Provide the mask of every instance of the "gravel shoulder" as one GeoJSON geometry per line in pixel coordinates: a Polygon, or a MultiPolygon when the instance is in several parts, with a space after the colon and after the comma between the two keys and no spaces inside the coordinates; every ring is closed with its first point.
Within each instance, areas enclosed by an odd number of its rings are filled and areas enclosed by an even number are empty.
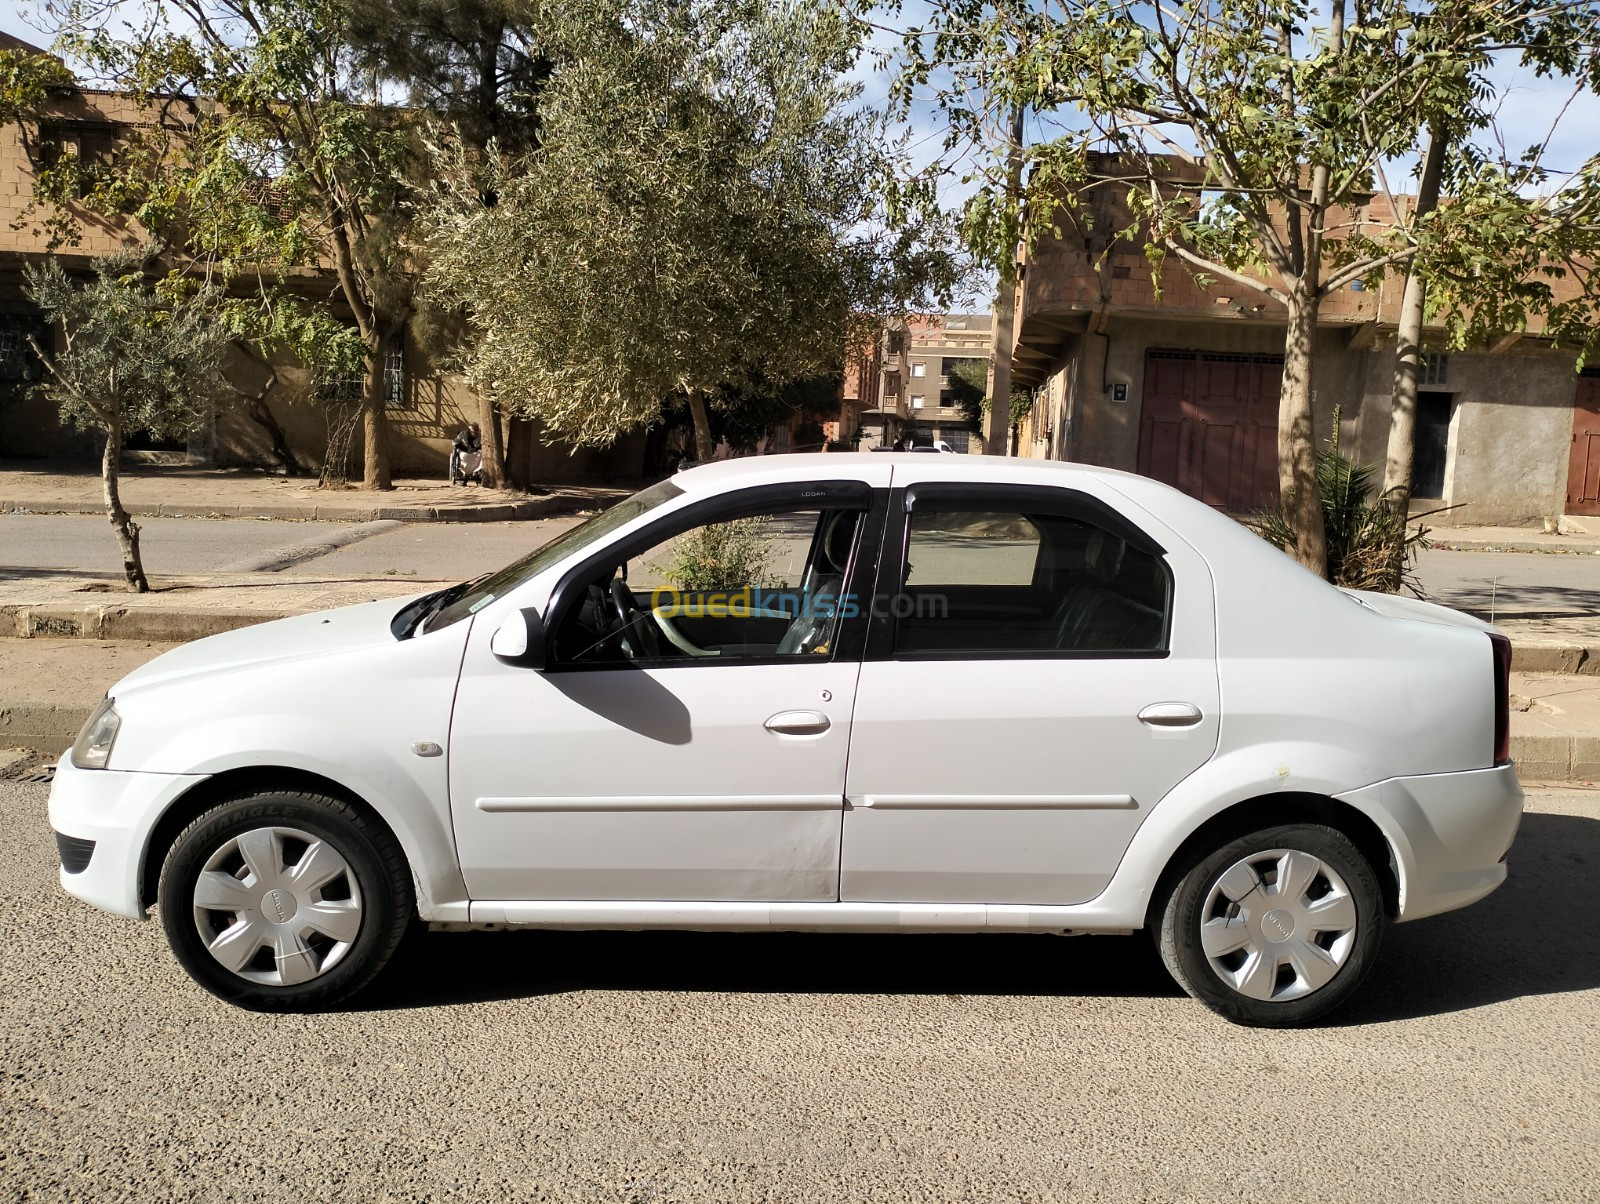
{"type": "Polygon", "coordinates": [[[41,788],[0,783],[0,1049],[0,1196],[21,1201],[536,1200],[1331,1200],[1594,1200],[1600,1158],[1600,792],[1534,794],[1507,887],[1472,909],[1394,930],[1371,982],[1331,1027],[1276,1033],[1235,1029],[1174,992],[1142,938],[967,937],[525,933],[418,936],[360,1006],[334,1015],[270,1017],[236,1011],[198,992],[167,955],[158,927],[102,916],[59,892],[41,788]]]}

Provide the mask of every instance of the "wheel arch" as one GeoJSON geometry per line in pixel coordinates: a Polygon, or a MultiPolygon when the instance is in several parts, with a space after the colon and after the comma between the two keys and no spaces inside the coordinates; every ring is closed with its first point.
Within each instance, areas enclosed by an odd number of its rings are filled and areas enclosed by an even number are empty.
{"type": "Polygon", "coordinates": [[[1145,927],[1158,921],[1169,894],[1184,874],[1214,849],[1252,831],[1294,822],[1311,822],[1330,827],[1348,837],[1372,866],[1382,889],[1385,909],[1391,921],[1398,917],[1400,908],[1401,872],[1397,852],[1378,824],[1358,807],[1335,798],[1312,792],[1276,792],[1244,799],[1207,818],[1187,835],[1168,859],[1146,906],[1145,927]]]}
{"type": "Polygon", "coordinates": [[[226,770],[201,780],[174,800],[160,815],[146,840],[139,875],[139,902],[145,909],[155,904],[162,867],[178,836],[201,814],[227,799],[249,792],[301,792],[329,795],[357,808],[387,831],[410,866],[414,883],[419,878],[403,837],[377,808],[343,784],[312,771],[282,766],[253,766],[226,770]]]}

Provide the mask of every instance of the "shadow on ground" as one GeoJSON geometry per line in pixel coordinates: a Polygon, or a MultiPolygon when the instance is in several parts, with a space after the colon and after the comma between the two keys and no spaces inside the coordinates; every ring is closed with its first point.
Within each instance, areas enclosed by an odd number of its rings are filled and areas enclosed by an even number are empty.
{"type": "Polygon", "coordinates": [[[1452,584],[1427,592],[1428,601],[1466,612],[1488,621],[1516,619],[1594,618],[1596,594],[1595,588],[1538,584],[1519,585],[1484,581],[1452,584]]]}
{"type": "MultiPolygon", "coordinates": [[[[1160,997],[1178,994],[1144,935],[1068,939],[1032,936],[512,932],[420,935],[405,946],[386,975],[356,1003],[359,1010],[426,1007],[591,990],[783,993],[1128,997],[1160,997]]],[[[1528,814],[1513,852],[1510,881],[1481,904],[1445,916],[1393,927],[1372,977],[1333,1023],[1355,1025],[1447,1013],[1527,996],[1600,988],[1600,821],[1567,815],[1528,814]]]]}

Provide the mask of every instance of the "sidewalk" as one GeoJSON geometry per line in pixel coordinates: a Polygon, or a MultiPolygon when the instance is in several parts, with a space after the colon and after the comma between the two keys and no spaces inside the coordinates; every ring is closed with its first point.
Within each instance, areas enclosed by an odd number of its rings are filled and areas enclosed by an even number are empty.
{"type": "Polygon", "coordinates": [[[1428,547],[1442,550],[1560,554],[1600,555],[1600,519],[1562,519],[1562,527],[1571,534],[1547,534],[1538,527],[1433,527],[1424,522],[1427,533],[1425,540],[1428,547]]]}
{"type": "MultiPolygon", "coordinates": [[[[452,485],[440,479],[398,479],[392,492],[320,489],[314,479],[279,477],[249,470],[130,465],[121,474],[120,490],[124,506],[136,517],[236,517],[353,522],[389,519],[407,522],[521,520],[604,507],[634,491],[632,486],[563,484],[540,487],[531,493],[452,485]]],[[[0,461],[0,512],[99,514],[105,513],[100,476],[92,469],[46,461],[0,461]]]]}
{"type": "Polygon", "coordinates": [[[269,573],[222,576],[151,578],[152,591],[141,595],[127,590],[121,583],[44,575],[30,578],[0,578],[0,648],[9,636],[20,639],[147,640],[182,642],[291,615],[428,592],[454,582],[435,582],[413,578],[353,579],[334,577],[286,578],[269,573]]]}

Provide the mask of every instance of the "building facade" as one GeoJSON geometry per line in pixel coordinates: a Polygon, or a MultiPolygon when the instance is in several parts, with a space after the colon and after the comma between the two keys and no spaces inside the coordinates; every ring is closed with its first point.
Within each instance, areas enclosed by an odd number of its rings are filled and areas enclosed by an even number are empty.
{"type": "MultiPolygon", "coordinates": [[[[70,155],[86,161],[110,157],[132,129],[156,119],[126,95],[77,88],[56,95],[36,122],[0,126],[0,457],[98,458],[98,438],[62,425],[53,406],[31,389],[42,371],[29,336],[48,349],[54,340],[25,294],[23,269],[53,253],[70,275],[86,275],[94,258],[147,240],[143,230],[76,207],[77,242],[53,249],[43,220],[48,215],[33,203],[38,166],[53,156],[70,155]]],[[[274,431],[304,467],[317,471],[330,456],[346,458],[359,475],[361,379],[317,379],[304,365],[284,356],[267,365],[241,350],[227,370],[240,401],[216,416],[213,424],[184,441],[158,443],[132,431],[127,444],[133,456],[221,466],[279,467],[273,452],[274,431]]],[[[445,476],[452,438],[478,414],[478,400],[461,376],[437,370],[401,332],[387,349],[383,370],[391,470],[396,475],[445,476]]],[[[536,424],[513,419],[507,432],[507,460],[513,479],[524,482],[639,477],[643,471],[644,435],[627,436],[608,449],[579,449],[544,436],[536,424]]],[[[295,287],[322,299],[338,294],[331,266],[298,274],[295,287]]],[[[36,49],[10,38],[8,48],[36,49]]]]}
{"type": "Polygon", "coordinates": [[[869,394],[871,403],[860,408],[858,421],[863,451],[907,441],[929,445],[942,440],[955,452],[981,452],[981,440],[974,427],[977,400],[983,395],[992,335],[991,314],[953,313],[917,316],[885,329],[871,360],[875,373],[870,389],[857,386],[860,393],[869,394]]]}
{"type": "MultiPolygon", "coordinates": [[[[1020,433],[1019,455],[1091,462],[1150,475],[1232,513],[1251,513],[1277,503],[1277,411],[1285,328],[1284,308],[1246,285],[1198,280],[1170,256],[1156,277],[1137,242],[1111,242],[1104,232],[1127,227],[1129,215],[1109,186],[1096,193],[1089,215],[1062,218],[1058,234],[1041,237],[1026,258],[1019,283],[1015,381],[1035,391],[1035,404],[1020,433]]],[[[1509,333],[1488,347],[1446,352],[1433,328],[1434,347],[1424,361],[1418,405],[1413,512],[1452,507],[1429,523],[1525,525],[1564,514],[1600,514],[1600,374],[1576,371],[1576,355],[1532,334],[1509,333]]],[[[1376,290],[1355,283],[1324,300],[1315,346],[1314,407],[1317,439],[1327,439],[1338,414],[1342,450],[1363,463],[1383,465],[1390,425],[1390,399],[1403,278],[1390,277],[1376,290]]],[[[1390,216],[1381,197],[1340,220],[1383,226],[1390,216]]]]}

